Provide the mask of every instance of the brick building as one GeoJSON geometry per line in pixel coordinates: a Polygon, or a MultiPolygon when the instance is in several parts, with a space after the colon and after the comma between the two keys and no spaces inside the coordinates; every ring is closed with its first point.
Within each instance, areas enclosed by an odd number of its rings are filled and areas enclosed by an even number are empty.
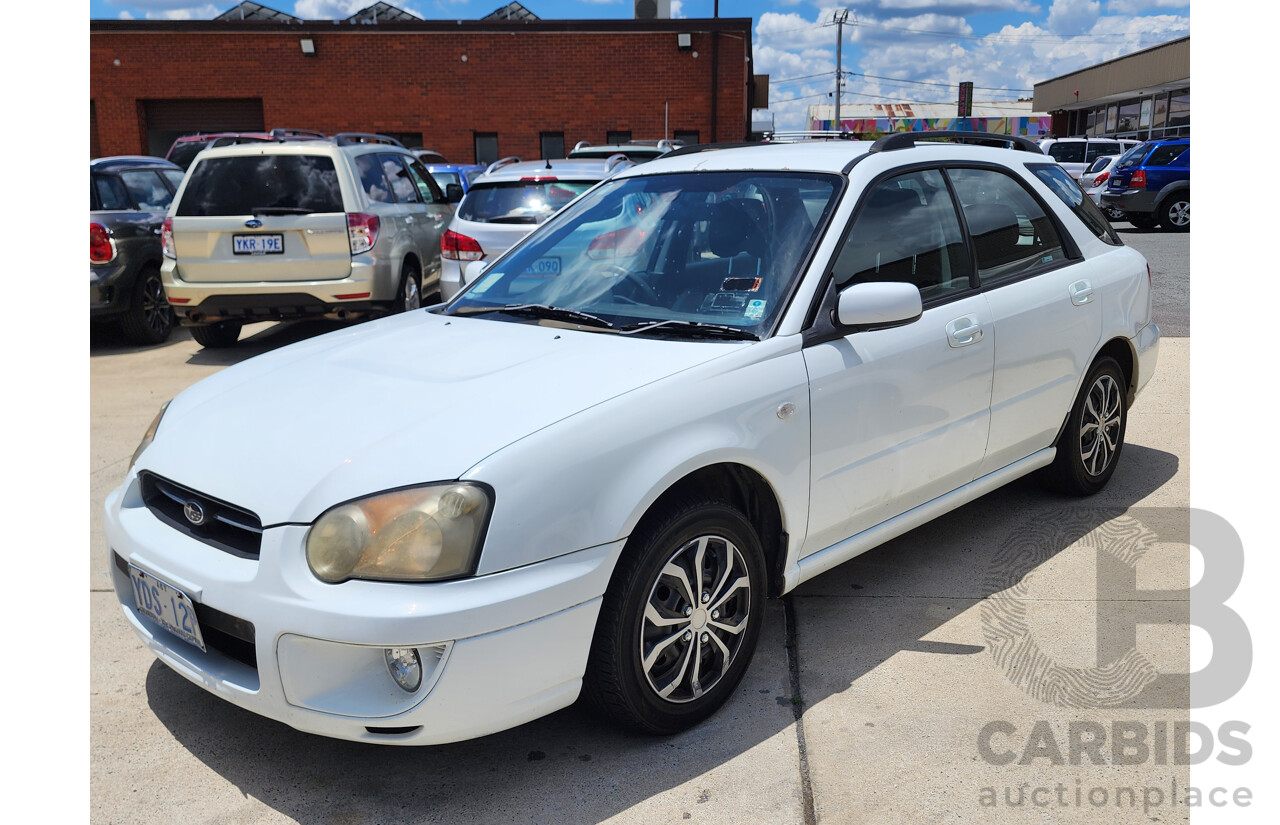
{"type": "Polygon", "coordinates": [[[174,136],[200,131],[246,131],[276,128],[377,132],[395,135],[408,145],[428,145],[458,163],[516,154],[528,158],[551,156],[581,140],[602,143],[613,137],[652,139],[667,136],[702,143],[744,140],[749,130],[752,71],[750,18],[566,21],[539,20],[397,21],[368,25],[356,21],[240,20],[172,21],[93,20],[90,24],[91,154],[164,154],[174,136]]]}

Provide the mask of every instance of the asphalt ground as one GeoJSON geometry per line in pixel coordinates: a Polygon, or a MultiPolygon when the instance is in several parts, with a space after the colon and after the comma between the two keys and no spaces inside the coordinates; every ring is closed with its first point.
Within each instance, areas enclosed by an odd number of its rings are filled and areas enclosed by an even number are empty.
{"type": "Polygon", "coordinates": [[[364,745],[310,736],[230,706],[157,663],[129,630],[108,583],[101,511],[105,494],[120,481],[140,434],[163,402],[197,380],[245,358],[333,327],[320,323],[254,325],[233,351],[204,351],[181,329],[165,345],[139,350],[97,333],[91,341],[90,587],[90,819],[97,824],[176,820],[191,823],[666,823],[1185,822],[1189,773],[1155,746],[1189,718],[1185,679],[1155,677],[1190,672],[1190,631],[1181,621],[1189,567],[1185,538],[1189,493],[1189,237],[1118,226],[1123,238],[1152,261],[1156,319],[1164,332],[1158,370],[1131,412],[1122,462],[1106,491],[1086,500],[1068,499],[1046,492],[1032,479],[1020,480],[808,582],[782,600],[769,600],[759,649],[735,697],[706,724],[671,738],[622,734],[578,705],[507,732],[456,745],[409,749],[364,745]],[[1139,730],[1150,747],[1113,750],[1114,739],[1133,739],[1139,730]],[[1102,652],[1121,653],[1114,668],[1097,668],[1102,652]]]}

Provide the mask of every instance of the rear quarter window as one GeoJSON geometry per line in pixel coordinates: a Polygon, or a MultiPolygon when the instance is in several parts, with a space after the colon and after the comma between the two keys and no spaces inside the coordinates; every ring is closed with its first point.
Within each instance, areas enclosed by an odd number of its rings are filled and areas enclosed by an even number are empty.
{"type": "Polygon", "coordinates": [[[1100,239],[1109,244],[1118,246],[1123,244],[1107,219],[1089,197],[1087,197],[1076,181],[1060,166],[1044,164],[1028,165],[1028,169],[1071,209],[1074,214],[1100,239]]]}
{"type": "Polygon", "coordinates": [[[1049,147],[1048,155],[1061,163],[1080,163],[1085,161],[1086,144],[1082,142],[1056,142],[1049,147]]]}
{"type": "Polygon", "coordinates": [[[117,177],[108,175],[91,175],[91,210],[131,210],[135,208],[129,195],[124,185],[117,177]]]}
{"type": "Polygon", "coordinates": [[[210,158],[199,162],[192,170],[183,196],[176,211],[177,216],[225,216],[273,212],[280,214],[344,211],[341,190],[332,158],[315,155],[251,155],[245,156],[210,158]]]}

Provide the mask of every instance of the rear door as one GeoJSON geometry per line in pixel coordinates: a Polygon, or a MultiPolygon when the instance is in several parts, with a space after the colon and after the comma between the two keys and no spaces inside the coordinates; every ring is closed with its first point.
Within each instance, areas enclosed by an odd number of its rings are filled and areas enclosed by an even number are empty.
{"type": "Polygon", "coordinates": [[[259,153],[200,159],[191,170],[172,220],[179,278],[189,283],[248,283],[340,280],[350,274],[350,250],[341,184],[332,158],[326,155],[259,153]]]}

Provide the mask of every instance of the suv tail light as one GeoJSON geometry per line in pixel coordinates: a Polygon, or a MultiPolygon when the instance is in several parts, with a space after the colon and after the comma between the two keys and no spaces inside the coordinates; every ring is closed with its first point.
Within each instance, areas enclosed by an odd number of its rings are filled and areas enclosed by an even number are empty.
{"type": "Polygon", "coordinates": [[[162,249],[162,253],[167,257],[176,259],[176,252],[173,233],[172,218],[167,217],[163,223],[161,233],[162,249]]]}
{"type": "Polygon", "coordinates": [[[104,224],[90,221],[90,263],[108,263],[116,257],[116,247],[110,232],[104,224]]]}
{"type": "Polygon", "coordinates": [[[447,230],[441,238],[441,257],[448,260],[469,261],[481,260],[484,256],[484,251],[476,240],[468,236],[463,235],[452,230],[447,230]]]}
{"type": "Polygon", "coordinates": [[[1146,181],[1145,170],[1137,170],[1132,175],[1130,181],[1130,188],[1146,188],[1146,181]]]}
{"type": "Polygon", "coordinates": [[[347,219],[351,252],[357,254],[368,251],[375,246],[378,235],[380,223],[378,216],[361,213],[348,213],[347,219]]]}

